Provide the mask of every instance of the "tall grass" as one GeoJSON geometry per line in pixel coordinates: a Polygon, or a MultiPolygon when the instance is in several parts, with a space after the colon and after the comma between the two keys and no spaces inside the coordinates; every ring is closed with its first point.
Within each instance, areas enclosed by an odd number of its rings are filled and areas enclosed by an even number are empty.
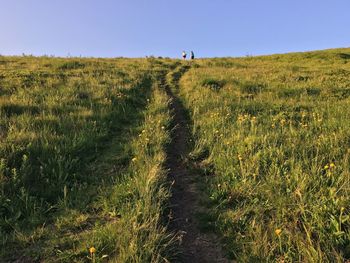
{"type": "Polygon", "coordinates": [[[167,98],[162,87],[164,80],[177,89],[176,83],[184,72],[192,67],[180,80],[179,93],[191,113],[195,148],[190,157],[197,162],[204,171],[203,187],[211,200],[208,206],[210,214],[205,216],[207,230],[212,228],[223,237],[223,243],[230,256],[240,262],[341,262],[350,258],[350,178],[349,174],[350,116],[350,86],[349,49],[333,50],[261,57],[208,59],[198,60],[190,65],[167,59],[103,59],[12,57],[0,57],[0,239],[2,243],[0,257],[4,261],[13,260],[55,262],[165,262],[174,260],[173,236],[166,232],[161,217],[170,193],[163,167],[166,156],[164,150],[169,140],[168,127],[171,119],[167,98]]]}
{"type": "Polygon", "coordinates": [[[118,121],[122,122],[125,117],[123,112],[126,104],[135,99],[133,89],[145,84],[146,79],[141,74],[136,72],[127,79],[128,83],[124,83],[125,79],[115,77],[122,69],[112,69],[107,72],[101,71],[99,78],[93,76],[98,70],[98,63],[89,69],[63,72],[59,70],[62,66],[62,62],[58,61],[48,65],[41,60],[27,62],[28,59],[20,59],[11,68],[12,62],[3,70],[1,84],[4,95],[1,96],[1,116],[2,138],[0,147],[2,167],[1,171],[2,207],[2,226],[13,228],[21,218],[25,219],[30,218],[34,222],[25,222],[35,224],[38,216],[64,199],[64,189],[74,192],[77,185],[90,180],[77,172],[84,164],[84,159],[95,152],[99,141],[107,137],[114,121],[119,125],[118,121]],[[29,63],[28,69],[24,66],[18,70],[16,66],[21,63],[29,63]],[[45,64],[33,69],[29,68],[37,63],[45,64]],[[11,86],[16,83],[15,87],[11,86]]]}
{"type": "Polygon", "coordinates": [[[67,262],[81,258],[86,252],[88,247],[96,247],[96,261],[99,262],[105,255],[112,262],[165,262],[172,257],[171,249],[174,237],[166,232],[166,228],[162,224],[162,215],[170,192],[166,184],[166,174],[162,167],[165,160],[164,146],[169,140],[167,129],[170,119],[167,104],[167,98],[161,89],[155,85],[153,95],[144,114],[144,121],[136,130],[137,132],[131,142],[132,159],[128,167],[115,178],[117,178],[109,192],[101,192],[95,206],[103,211],[99,212],[109,218],[106,224],[96,224],[91,231],[76,236],[79,246],[66,252],[68,257],[67,262]]]}
{"type": "Polygon", "coordinates": [[[206,156],[202,164],[212,176],[206,177],[208,193],[212,202],[209,206],[212,212],[207,224],[214,227],[222,236],[227,250],[232,257],[241,262],[342,262],[350,257],[350,172],[349,168],[350,122],[349,105],[350,69],[347,56],[341,55],[350,53],[349,49],[237,59],[215,59],[201,60],[181,79],[181,94],[192,115],[194,126],[193,132],[197,140],[196,148],[192,154],[193,158],[206,156]]]}
{"type": "Polygon", "coordinates": [[[151,59],[75,59],[1,57],[0,69],[0,233],[2,244],[0,257],[5,260],[42,260],[50,262],[78,262],[92,256],[90,260],[99,262],[102,258],[122,262],[162,261],[167,255],[164,251],[171,239],[160,224],[160,217],[169,191],[163,185],[165,172],[161,169],[164,156],[163,148],[168,139],[166,128],[169,117],[165,95],[160,91],[156,80],[159,76],[157,68],[161,67],[166,71],[173,67],[171,61],[151,59]],[[95,251],[92,255],[88,249],[93,247],[95,251]]]}

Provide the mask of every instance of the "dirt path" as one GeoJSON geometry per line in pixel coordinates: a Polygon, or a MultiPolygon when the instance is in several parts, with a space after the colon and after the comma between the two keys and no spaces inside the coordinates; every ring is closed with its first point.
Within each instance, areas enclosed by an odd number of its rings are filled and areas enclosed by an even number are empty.
{"type": "Polygon", "coordinates": [[[192,139],[190,131],[190,121],[185,108],[179,98],[175,96],[170,87],[165,85],[166,92],[171,100],[170,108],[174,115],[173,122],[173,126],[172,141],[168,149],[168,154],[167,167],[170,177],[173,182],[170,217],[170,230],[175,231],[182,236],[180,245],[181,257],[181,262],[185,263],[189,262],[193,263],[198,262],[204,263],[208,262],[231,262],[225,258],[220,246],[220,240],[213,234],[205,234],[200,232],[198,220],[196,216],[197,212],[202,212],[206,209],[201,206],[200,198],[201,194],[198,188],[197,182],[201,179],[199,174],[194,174],[190,168],[193,164],[189,162],[188,155],[190,151],[190,143],[192,139]]]}

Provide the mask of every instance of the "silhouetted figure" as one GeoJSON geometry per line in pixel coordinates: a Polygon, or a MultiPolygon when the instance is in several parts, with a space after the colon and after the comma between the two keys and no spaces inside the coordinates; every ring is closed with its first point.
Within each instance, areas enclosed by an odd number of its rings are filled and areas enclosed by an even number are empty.
{"type": "Polygon", "coordinates": [[[182,55],[183,60],[186,60],[187,55],[185,51],[184,52],[183,50],[182,55]]]}
{"type": "Polygon", "coordinates": [[[195,52],[191,51],[191,59],[192,61],[195,57],[194,58],[194,53],[195,52]]]}

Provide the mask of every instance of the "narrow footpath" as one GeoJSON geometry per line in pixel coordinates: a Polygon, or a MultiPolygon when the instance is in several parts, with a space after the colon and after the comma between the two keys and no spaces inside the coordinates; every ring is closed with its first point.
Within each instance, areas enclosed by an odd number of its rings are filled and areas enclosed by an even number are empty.
{"type": "MultiPolygon", "coordinates": [[[[172,140],[167,150],[168,158],[166,163],[166,167],[169,171],[169,175],[170,179],[173,183],[169,217],[170,221],[169,229],[180,235],[180,262],[187,263],[187,262],[196,263],[231,262],[225,258],[220,245],[220,240],[213,234],[201,233],[196,213],[205,210],[201,205],[200,199],[201,193],[197,184],[200,179],[201,175],[194,173],[190,167],[194,165],[190,163],[188,156],[190,152],[190,147],[193,143],[190,129],[191,123],[188,113],[179,98],[174,94],[173,90],[178,88],[178,83],[181,73],[173,80],[172,87],[168,84],[163,85],[170,100],[170,109],[173,115],[173,123],[172,140]]],[[[183,69],[182,73],[186,72],[183,69]]]]}

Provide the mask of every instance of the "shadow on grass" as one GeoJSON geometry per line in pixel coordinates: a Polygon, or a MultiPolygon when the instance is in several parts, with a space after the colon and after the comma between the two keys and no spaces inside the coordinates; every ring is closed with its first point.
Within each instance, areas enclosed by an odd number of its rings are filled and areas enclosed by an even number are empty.
{"type": "MultiPolygon", "coordinates": [[[[139,126],[152,91],[151,86],[153,81],[146,75],[140,84],[130,89],[123,90],[125,100],[114,100],[111,112],[104,114],[96,113],[86,118],[96,119],[98,129],[103,129],[99,136],[85,137],[70,149],[65,149],[62,144],[59,150],[49,142],[44,143],[39,139],[31,142],[31,146],[24,151],[20,151],[17,157],[9,162],[17,166],[21,177],[17,184],[10,185],[11,180],[4,194],[10,202],[1,203],[0,210],[0,228],[3,240],[7,240],[7,244],[0,251],[0,257],[9,261],[17,259],[20,254],[32,252],[39,255],[44,248],[47,236],[43,236],[36,241],[35,248],[29,243],[23,241],[23,236],[31,236],[37,227],[44,224],[51,229],[50,235],[58,236],[62,234],[51,225],[57,218],[64,217],[67,212],[73,210],[78,214],[85,214],[93,211],[93,203],[102,189],[106,192],[110,191],[115,182],[116,170],[121,170],[127,167],[131,160],[130,154],[127,150],[130,143],[133,129],[139,126]],[[18,252],[14,253],[10,248],[18,248],[18,252]],[[13,235],[16,231],[21,235],[13,235]],[[25,161],[23,155],[28,156],[25,161]],[[38,249],[38,244],[43,245],[38,249]],[[21,240],[17,238],[22,236],[21,240]]],[[[60,125],[49,120],[47,124],[44,120],[40,125],[52,127],[53,131],[60,125]]],[[[8,178],[12,177],[11,171],[7,171],[8,178]]],[[[75,131],[67,129],[66,133],[75,131]]],[[[64,113],[64,108],[59,111],[64,113]]],[[[94,107],[99,107],[97,103],[94,107]]]]}

